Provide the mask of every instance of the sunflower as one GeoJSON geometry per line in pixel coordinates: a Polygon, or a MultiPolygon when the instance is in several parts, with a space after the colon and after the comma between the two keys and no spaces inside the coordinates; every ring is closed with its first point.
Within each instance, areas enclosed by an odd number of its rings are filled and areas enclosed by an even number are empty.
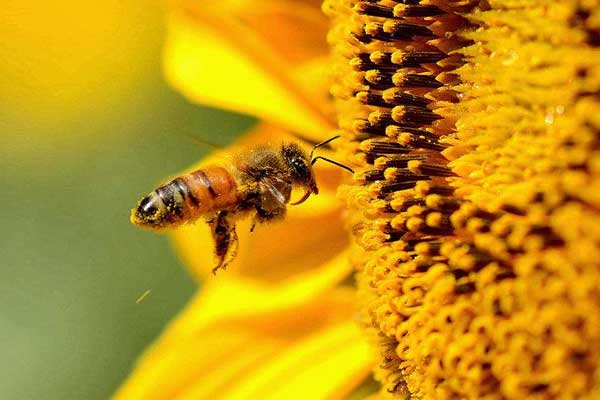
{"type": "MultiPolygon", "coordinates": [[[[381,389],[376,398],[455,399],[592,399],[600,396],[600,55],[600,3],[595,0],[370,0],[327,0],[321,5],[330,23],[318,12],[318,1],[261,1],[240,0],[207,7],[191,1],[176,4],[165,56],[168,81],[191,100],[256,115],[264,121],[242,144],[285,138],[288,131],[315,142],[337,130],[344,136],[336,154],[356,169],[352,181],[340,187],[348,209],[342,213],[334,198],[344,172],[325,165],[316,173],[324,192],[303,207],[294,208],[285,222],[241,238],[241,255],[226,274],[206,282],[203,290],[144,357],[116,398],[342,398],[364,381],[372,365],[381,389]],[[348,244],[342,225],[350,228],[356,247],[348,244]],[[358,289],[346,283],[353,270],[357,273],[358,289]]],[[[195,226],[177,232],[174,240],[184,261],[200,279],[208,275],[212,252],[205,227],[195,226]]]]}
{"type": "Polygon", "coordinates": [[[379,348],[377,376],[389,397],[435,399],[568,399],[597,398],[600,392],[600,153],[599,86],[600,4],[596,1],[494,0],[353,1],[327,0],[323,8],[334,21],[329,37],[337,60],[333,68],[338,76],[332,91],[336,96],[339,119],[346,141],[343,152],[356,168],[355,184],[345,189],[354,236],[364,250],[358,263],[363,325],[379,348]]]}

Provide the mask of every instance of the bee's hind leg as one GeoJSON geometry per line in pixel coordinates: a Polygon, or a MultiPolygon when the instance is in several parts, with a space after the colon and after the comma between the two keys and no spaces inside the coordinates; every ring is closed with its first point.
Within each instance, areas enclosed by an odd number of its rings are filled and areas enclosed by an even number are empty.
{"type": "Polygon", "coordinates": [[[217,265],[212,270],[214,275],[218,269],[225,269],[230,262],[235,258],[238,248],[238,238],[234,223],[231,222],[226,211],[219,211],[214,218],[212,218],[207,221],[210,227],[215,243],[215,252],[217,259],[217,265]]]}

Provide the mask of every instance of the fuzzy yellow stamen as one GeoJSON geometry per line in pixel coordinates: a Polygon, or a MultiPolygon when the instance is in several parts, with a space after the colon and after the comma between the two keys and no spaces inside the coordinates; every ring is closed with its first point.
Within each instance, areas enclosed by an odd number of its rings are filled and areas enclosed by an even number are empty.
{"type": "Polygon", "coordinates": [[[436,0],[376,1],[327,0],[322,7],[332,20],[329,40],[336,58],[334,93],[343,138],[341,153],[355,167],[355,184],[342,190],[352,211],[349,218],[353,233],[365,252],[358,263],[365,327],[379,347],[380,365],[377,376],[390,396],[432,399],[515,399],[592,398],[600,393],[600,101],[600,2],[525,0],[503,1],[436,0]]]}

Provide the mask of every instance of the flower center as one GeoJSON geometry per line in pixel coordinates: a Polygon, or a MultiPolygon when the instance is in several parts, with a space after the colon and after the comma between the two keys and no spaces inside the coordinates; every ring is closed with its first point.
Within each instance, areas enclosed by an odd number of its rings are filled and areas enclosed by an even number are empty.
{"type": "Polygon", "coordinates": [[[377,376],[389,393],[427,398],[550,398],[558,393],[576,397],[591,391],[600,369],[600,329],[592,328],[600,314],[600,294],[585,282],[600,282],[600,134],[598,91],[600,74],[591,75],[600,59],[596,7],[585,2],[503,1],[373,1],[327,0],[323,7],[333,21],[329,39],[336,59],[334,93],[345,144],[341,150],[356,170],[354,184],[343,190],[352,211],[350,220],[355,238],[364,251],[359,267],[365,326],[379,344],[381,363],[377,376]]]}

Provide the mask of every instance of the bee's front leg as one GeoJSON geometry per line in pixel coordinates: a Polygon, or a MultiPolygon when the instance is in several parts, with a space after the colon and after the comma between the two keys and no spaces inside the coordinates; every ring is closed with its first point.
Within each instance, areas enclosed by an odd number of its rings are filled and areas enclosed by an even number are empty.
{"type": "Polygon", "coordinates": [[[212,235],[215,242],[215,252],[217,259],[217,264],[212,271],[214,275],[218,269],[225,269],[230,262],[235,258],[238,248],[238,238],[234,223],[230,221],[230,218],[227,211],[221,211],[216,214],[216,216],[207,220],[207,222],[211,228],[212,235]]]}

